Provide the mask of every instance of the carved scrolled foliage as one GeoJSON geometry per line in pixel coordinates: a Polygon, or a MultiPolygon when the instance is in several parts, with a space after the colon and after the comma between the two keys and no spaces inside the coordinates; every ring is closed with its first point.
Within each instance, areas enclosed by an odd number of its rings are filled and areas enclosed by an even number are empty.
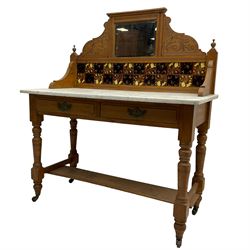
{"type": "Polygon", "coordinates": [[[112,31],[111,22],[110,20],[104,24],[104,28],[105,28],[104,32],[98,37],[91,40],[87,42],[83,48],[82,52],[80,56],[80,57],[84,56],[82,57],[108,57],[110,56],[109,53],[111,46],[110,42],[112,41],[112,36],[111,29],[112,31]]]}
{"type": "Polygon", "coordinates": [[[184,34],[174,34],[168,39],[167,40],[164,47],[164,53],[175,52],[173,53],[180,52],[185,53],[192,52],[196,50],[198,50],[198,45],[196,41],[191,37],[184,34]]]}
{"type": "Polygon", "coordinates": [[[169,27],[170,18],[166,17],[164,21],[163,31],[164,35],[162,43],[162,55],[164,56],[170,54],[180,54],[205,55],[205,53],[200,50],[198,46],[198,44],[194,38],[183,33],[178,33],[172,30],[170,26],[169,27]]]}

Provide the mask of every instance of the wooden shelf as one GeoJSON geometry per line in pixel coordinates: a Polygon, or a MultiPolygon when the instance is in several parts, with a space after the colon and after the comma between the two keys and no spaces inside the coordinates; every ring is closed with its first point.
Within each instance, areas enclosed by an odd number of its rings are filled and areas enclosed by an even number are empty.
{"type": "Polygon", "coordinates": [[[71,178],[81,181],[87,182],[116,189],[127,192],[147,197],[162,201],[168,202],[174,204],[177,192],[175,189],[172,189],[155,185],[140,182],[126,179],[112,176],[104,174],[94,172],[80,169],[78,168],[62,167],[51,171],[50,170],[49,174],[71,178]]]}
{"type": "MultiPolygon", "coordinates": [[[[177,190],[169,188],[141,182],[113,176],[77,168],[61,167],[48,172],[47,173],[54,175],[70,178],[77,180],[99,185],[120,190],[123,191],[139,195],[158,200],[174,204],[176,198],[177,190]]],[[[189,206],[192,207],[198,198],[200,196],[195,193],[197,188],[197,184],[194,184],[188,194],[189,200],[190,201],[189,206]]]]}

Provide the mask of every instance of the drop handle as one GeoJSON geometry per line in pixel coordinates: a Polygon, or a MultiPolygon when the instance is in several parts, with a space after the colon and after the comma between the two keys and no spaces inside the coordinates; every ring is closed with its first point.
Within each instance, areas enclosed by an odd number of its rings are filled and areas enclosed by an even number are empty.
{"type": "Polygon", "coordinates": [[[133,107],[135,108],[128,108],[128,114],[131,116],[135,118],[143,117],[145,115],[147,111],[138,107],[133,107]]]}
{"type": "Polygon", "coordinates": [[[57,106],[60,111],[69,111],[71,108],[72,106],[73,105],[65,101],[63,102],[59,102],[58,101],[57,106]]]}

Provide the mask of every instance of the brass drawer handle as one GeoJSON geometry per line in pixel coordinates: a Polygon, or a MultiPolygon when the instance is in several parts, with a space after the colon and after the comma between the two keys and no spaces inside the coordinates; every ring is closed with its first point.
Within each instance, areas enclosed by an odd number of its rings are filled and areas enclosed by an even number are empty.
{"type": "Polygon", "coordinates": [[[133,117],[137,118],[142,117],[146,114],[147,111],[138,107],[134,107],[136,108],[128,108],[128,114],[133,117]]]}
{"type": "Polygon", "coordinates": [[[57,105],[59,110],[62,111],[69,111],[71,108],[72,106],[73,105],[65,101],[63,102],[58,102],[58,104],[57,105]]]}

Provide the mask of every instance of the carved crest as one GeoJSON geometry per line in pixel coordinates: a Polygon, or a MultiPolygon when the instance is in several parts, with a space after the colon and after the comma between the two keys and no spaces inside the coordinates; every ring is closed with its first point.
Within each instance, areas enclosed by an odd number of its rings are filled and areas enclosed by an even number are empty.
{"type": "Polygon", "coordinates": [[[178,33],[172,30],[172,29],[169,24],[171,19],[165,16],[164,21],[163,30],[162,51],[162,56],[165,56],[171,54],[180,54],[205,55],[205,53],[200,50],[198,46],[198,44],[194,38],[183,33],[178,33]]]}
{"type": "Polygon", "coordinates": [[[109,21],[104,24],[105,29],[103,33],[98,37],[91,40],[87,42],[83,48],[82,52],[79,57],[109,57],[109,51],[111,50],[107,49],[112,47],[111,43],[112,39],[112,32],[111,34],[112,27],[110,19],[109,21]]]}

